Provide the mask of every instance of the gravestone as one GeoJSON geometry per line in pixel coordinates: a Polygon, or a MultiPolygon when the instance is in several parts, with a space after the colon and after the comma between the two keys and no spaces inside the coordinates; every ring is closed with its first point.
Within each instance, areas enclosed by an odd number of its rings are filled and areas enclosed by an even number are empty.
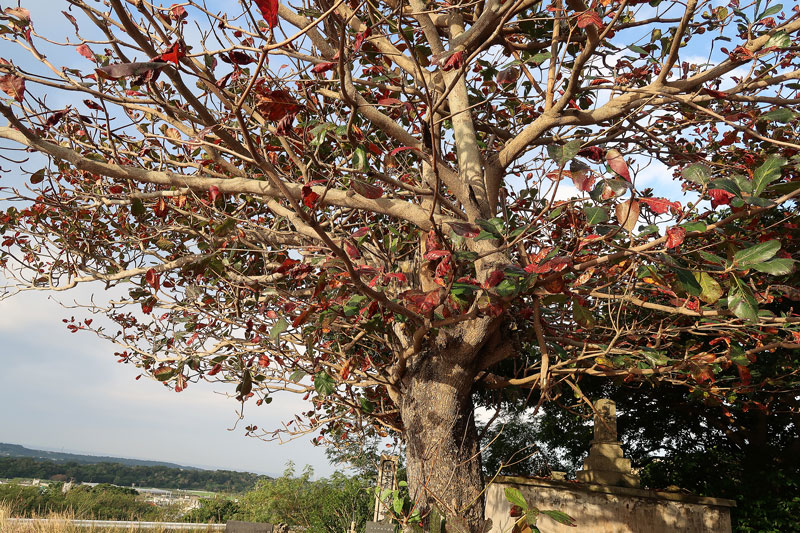
{"type": "Polygon", "coordinates": [[[365,533],[394,533],[396,527],[392,524],[389,524],[370,521],[367,521],[366,524],[365,533]]]}
{"type": "Polygon", "coordinates": [[[589,483],[637,488],[640,484],[639,476],[632,473],[630,460],[623,457],[621,445],[617,440],[617,423],[615,402],[609,399],[599,399],[594,405],[595,410],[594,423],[594,436],[589,454],[584,463],[584,469],[577,472],[578,481],[589,483]]]}
{"type": "Polygon", "coordinates": [[[385,517],[389,502],[381,500],[380,496],[387,490],[397,490],[397,485],[396,474],[398,461],[398,457],[394,455],[390,455],[382,454],[378,470],[377,488],[375,498],[375,505],[374,509],[373,522],[377,523],[382,521],[385,517]]]}
{"type": "Polygon", "coordinates": [[[268,523],[258,523],[238,521],[227,521],[225,531],[227,533],[273,533],[273,525],[268,523]]]}

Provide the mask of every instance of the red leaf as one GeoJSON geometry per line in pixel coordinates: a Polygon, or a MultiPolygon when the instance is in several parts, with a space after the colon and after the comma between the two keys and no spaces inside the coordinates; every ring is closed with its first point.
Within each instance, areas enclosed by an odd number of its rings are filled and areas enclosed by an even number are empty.
{"type": "Polygon", "coordinates": [[[165,62],[154,61],[149,62],[141,62],[113,64],[95,70],[101,77],[114,80],[126,77],[135,76],[152,75],[155,71],[159,70],[165,66],[165,62]]]}
{"type": "Polygon", "coordinates": [[[630,175],[627,164],[621,153],[615,149],[607,150],[606,157],[606,161],[612,171],[613,171],[629,182],[631,182],[630,175]]]}
{"type": "Polygon", "coordinates": [[[341,380],[347,380],[349,376],[350,372],[350,367],[352,362],[352,358],[349,358],[342,367],[339,373],[339,376],[341,380]]]}
{"type": "Polygon", "coordinates": [[[579,28],[585,28],[590,25],[593,25],[602,30],[604,26],[601,18],[597,12],[593,10],[587,10],[579,14],[577,20],[577,24],[579,28]]]}
{"type": "Polygon", "coordinates": [[[496,77],[496,82],[501,85],[506,85],[515,83],[518,79],[520,75],[520,70],[516,68],[511,67],[503,70],[498,73],[496,77]]]}
{"type": "Polygon", "coordinates": [[[711,204],[713,209],[720,205],[730,205],[731,201],[734,197],[733,193],[720,189],[711,189],[707,192],[711,198],[711,204]]]}
{"type": "Polygon", "coordinates": [[[360,252],[356,246],[347,241],[344,241],[344,247],[347,254],[349,256],[353,259],[360,259],[361,257],[360,252]]]}
{"type": "Polygon", "coordinates": [[[84,57],[90,60],[94,60],[95,58],[94,54],[87,44],[83,44],[75,48],[77,52],[84,57]]]}
{"type": "Polygon", "coordinates": [[[425,253],[424,258],[429,261],[434,261],[440,259],[444,257],[448,257],[451,255],[449,251],[445,250],[435,249],[429,251],[425,253]]]}
{"type": "Polygon", "coordinates": [[[504,271],[500,270],[494,270],[488,277],[484,285],[485,288],[491,288],[497,286],[505,277],[504,271]]]}
{"type": "Polygon", "coordinates": [[[364,43],[365,39],[371,35],[371,28],[367,27],[364,31],[357,34],[354,43],[354,52],[357,53],[360,49],[364,43]]]}
{"type": "Polygon", "coordinates": [[[603,149],[597,146],[590,146],[579,151],[578,155],[586,157],[596,162],[602,161],[603,157],[603,149]]]}
{"type": "Polygon", "coordinates": [[[179,40],[170,45],[168,49],[158,56],[152,59],[156,61],[172,62],[177,65],[180,59],[186,56],[186,48],[183,42],[179,40]]]}
{"type": "Polygon", "coordinates": [[[453,222],[448,222],[448,224],[456,235],[468,238],[472,238],[477,237],[480,233],[480,228],[477,226],[469,223],[453,222]]]}
{"type": "Polygon", "coordinates": [[[313,210],[316,204],[316,201],[321,197],[316,193],[314,192],[310,186],[302,186],[302,192],[303,202],[308,208],[313,210]]]}
{"type": "Polygon", "coordinates": [[[212,204],[216,203],[216,201],[221,195],[220,191],[219,191],[218,187],[211,185],[208,190],[208,195],[209,199],[212,204]]]}
{"type": "Polygon", "coordinates": [[[154,214],[158,217],[164,219],[168,212],[168,205],[163,197],[158,199],[154,208],[154,214]]]}
{"type": "Polygon", "coordinates": [[[426,237],[425,248],[426,251],[437,250],[443,249],[441,242],[435,230],[431,229],[426,237]]]}
{"type": "Polygon", "coordinates": [[[442,68],[442,70],[447,71],[460,68],[464,65],[463,51],[458,51],[449,56],[442,68]]]}
{"type": "Polygon", "coordinates": [[[274,28],[277,24],[278,18],[278,10],[279,0],[255,0],[255,2],[270,29],[274,28]]]}
{"type": "Polygon", "coordinates": [[[221,371],[222,367],[221,363],[216,363],[212,368],[212,369],[207,372],[207,375],[211,376],[215,375],[221,371]]]}
{"type": "Polygon", "coordinates": [[[177,21],[187,17],[187,13],[184,7],[176,4],[174,4],[169,7],[170,18],[177,21]]]}
{"type": "Polygon", "coordinates": [[[70,109],[68,106],[67,108],[55,112],[50,115],[47,120],[45,124],[45,128],[49,128],[56,125],[69,111],[70,109]]]}
{"type": "Polygon", "coordinates": [[[390,153],[390,156],[395,156],[397,153],[408,150],[416,150],[416,148],[414,147],[404,146],[402,147],[397,148],[393,149],[390,153]]]}
{"type": "Polygon", "coordinates": [[[22,77],[9,74],[10,75],[0,76],[0,89],[13,98],[20,102],[23,102],[25,91],[25,81],[22,77]]]}
{"type": "Polygon", "coordinates": [[[225,55],[220,56],[220,59],[225,62],[236,65],[244,65],[249,64],[255,62],[255,59],[246,53],[239,50],[234,50],[225,55]]]}
{"type": "Polygon", "coordinates": [[[145,278],[146,283],[158,291],[159,285],[159,281],[160,277],[158,273],[151,267],[146,273],[145,278]]]}
{"type": "Polygon", "coordinates": [[[586,165],[573,160],[570,166],[570,176],[577,189],[583,192],[590,192],[595,184],[595,177],[586,165]]]}
{"type": "Polygon", "coordinates": [[[351,237],[357,239],[364,236],[368,232],[370,228],[365,226],[360,228],[351,234],[351,237]]]}
{"type": "Polygon", "coordinates": [[[122,193],[124,189],[121,185],[114,185],[109,188],[109,192],[113,194],[118,194],[122,193]]]}
{"type": "Polygon", "coordinates": [[[673,213],[677,213],[681,211],[681,206],[680,202],[672,202],[664,198],[639,198],[640,202],[647,204],[652,211],[657,214],[665,214],[671,209],[673,213]]]}
{"type": "Polygon", "coordinates": [[[739,374],[740,379],[744,385],[750,385],[752,378],[750,370],[745,366],[741,365],[737,365],[737,370],[739,374]]]}
{"type": "Polygon", "coordinates": [[[278,121],[288,115],[296,114],[301,108],[288,91],[282,90],[267,90],[256,95],[256,106],[259,112],[269,120],[278,121]]]}
{"type": "Polygon", "coordinates": [[[293,266],[299,263],[300,261],[288,258],[282,262],[281,266],[276,269],[275,273],[285,273],[289,271],[293,266]]]}
{"type": "Polygon", "coordinates": [[[293,328],[297,328],[305,323],[312,312],[316,310],[316,306],[312,305],[306,309],[299,315],[293,320],[292,325],[293,328]]]}
{"type": "Polygon", "coordinates": [[[669,248],[674,248],[680,246],[683,242],[685,237],[686,231],[684,228],[676,226],[671,228],[667,231],[666,238],[667,236],[666,247],[669,248]]]}
{"type": "Polygon", "coordinates": [[[325,63],[320,63],[314,66],[311,70],[311,72],[319,74],[326,72],[335,68],[338,64],[331,62],[323,62],[325,63]]]}
{"type": "Polygon", "coordinates": [[[91,100],[86,99],[82,102],[90,109],[95,110],[102,110],[103,108],[101,105],[91,100]]]}
{"type": "Polygon", "coordinates": [[[612,83],[612,81],[608,79],[604,78],[596,78],[590,82],[589,86],[596,86],[598,85],[612,83]]]}
{"type": "Polygon", "coordinates": [[[383,194],[383,190],[381,187],[359,180],[353,179],[351,182],[351,187],[356,193],[369,199],[375,199],[380,198],[383,194]]]}
{"type": "Polygon", "coordinates": [[[407,278],[405,274],[403,273],[389,273],[384,276],[384,282],[387,282],[393,279],[396,279],[399,283],[403,284],[407,283],[407,278]]]}

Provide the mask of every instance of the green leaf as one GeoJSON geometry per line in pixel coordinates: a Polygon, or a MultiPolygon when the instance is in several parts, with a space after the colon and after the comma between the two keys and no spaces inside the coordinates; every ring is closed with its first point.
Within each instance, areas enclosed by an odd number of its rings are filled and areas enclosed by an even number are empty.
{"type": "Polygon", "coordinates": [[[515,283],[510,279],[506,278],[499,283],[495,288],[495,291],[497,295],[504,298],[513,295],[517,291],[517,287],[515,283]]]}
{"type": "Polygon", "coordinates": [[[685,292],[693,296],[700,296],[702,292],[702,287],[696,278],[694,273],[684,269],[676,269],[673,270],[676,272],[679,284],[685,292]]]}
{"type": "Polygon", "coordinates": [[[638,54],[646,55],[649,53],[645,49],[639,46],[635,45],[629,45],[628,48],[629,49],[634,52],[638,54]]]}
{"type": "Polygon", "coordinates": [[[528,511],[529,507],[520,490],[514,487],[506,487],[504,491],[506,499],[513,505],[520,507],[524,513],[528,511]]]}
{"type": "Polygon", "coordinates": [[[351,297],[345,304],[343,309],[344,315],[348,317],[356,314],[360,311],[363,306],[362,304],[366,301],[367,297],[360,294],[356,294],[351,297]]]}
{"type": "Polygon", "coordinates": [[[558,522],[569,526],[574,527],[577,525],[575,519],[563,512],[556,510],[542,510],[541,513],[558,522]]]}
{"type": "Polygon", "coordinates": [[[767,17],[778,13],[783,10],[783,4],[777,4],[768,8],[762,13],[758,16],[757,20],[761,20],[767,17]]]}
{"type": "Polygon", "coordinates": [[[605,222],[609,220],[609,215],[607,209],[602,207],[584,207],[583,212],[589,225],[594,225],[600,223],[605,222]]]}
{"type": "Polygon", "coordinates": [[[573,317],[576,322],[583,327],[589,329],[593,327],[595,323],[594,317],[590,310],[580,304],[577,300],[573,300],[573,317]]]}
{"type": "Polygon", "coordinates": [[[367,171],[369,169],[367,151],[363,146],[358,146],[354,152],[352,156],[352,162],[353,168],[363,171],[367,171]]]}
{"type": "Polygon", "coordinates": [[[788,48],[791,44],[791,40],[789,35],[785,31],[781,30],[773,34],[766,43],[765,48],[788,48]]]}
{"type": "Polygon", "coordinates": [[[731,344],[731,353],[730,358],[732,362],[738,365],[743,366],[749,366],[750,362],[745,353],[744,349],[740,346],[736,344],[731,344]]]}
{"type": "Polygon", "coordinates": [[[214,236],[219,238],[223,237],[236,227],[236,220],[230,217],[218,225],[213,229],[214,236]]]}
{"type": "Polygon", "coordinates": [[[503,232],[505,228],[504,220],[498,217],[493,218],[488,220],[480,219],[476,219],[475,223],[479,226],[485,231],[497,238],[501,237],[503,232]]]}
{"type": "Polygon", "coordinates": [[[695,272],[694,275],[701,288],[701,292],[698,297],[703,301],[709,304],[713,304],[721,298],[723,294],[723,290],[717,281],[709,274],[705,272],[695,272]]]}
{"type": "Polygon", "coordinates": [[[301,369],[296,369],[289,377],[290,381],[297,383],[298,382],[304,377],[308,374],[305,371],[301,369]]]}
{"type": "Polygon", "coordinates": [[[699,221],[691,222],[679,225],[683,228],[688,232],[694,232],[692,231],[704,232],[707,230],[707,226],[705,222],[699,221]]]}
{"type": "Polygon", "coordinates": [[[787,123],[791,121],[798,116],[798,113],[786,108],[782,108],[771,111],[759,116],[757,120],[762,120],[773,121],[781,123],[787,123]]]}
{"type": "Polygon", "coordinates": [[[664,351],[660,351],[652,349],[643,349],[641,353],[649,363],[650,365],[654,366],[661,366],[669,364],[669,359],[664,351]]]}
{"type": "Polygon", "coordinates": [[[368,414],[373,412],[375,407],[375,404],[366,398],[365,397],[361,397],[360,399],[360,403],[361,409],[363,412],[368,414]]]}
{"type": "Polygon", "coordinates": [[[703,164],[697,163],[690,165],[683,170],[682,175],[685,179],[701,185],[704,185],[708,183],[711,177],[711,171],[709,167],[703,164]]]}
{"type": "Polygon", "coordinates": [[[131,201],[131,211],[134,216],[139,217],[145,215],[145,210],[144,205],[141,199],[137,198],[133,198],[131,201]]]}
{"type": "Polygon", "coordinates": [[[547,147],[548,154],[555,162],[562,166],[574,158],[580,150],[582,143],[582,141],[575,139],[563,145],[552,144],[547,147]]]}
{"type": "Polygon", "coordinates": [[[333,378],[325,371],[321,371],[315,375],[314,380],[314,387],[317,392],[320,396],[327,396],[332,393],[335,389],[335,383],[333,378]]]}
{"type": "Polygon", "coordinates": [[[787,258],[778,258],[766,262],[752,265],[752,268],[758,271],[772,275],[787,275],[794,271],[794,260],[787,258]]]}
{"type": "Polygon", "coordinates": [[[740,188],[736,181],[728,178],[719,178],[711,182],[708,189],[719,189],[724,190],[736,196],[740,197],[742,196],[740,188]]]}
{"type": "Polygon", "coordinates": [[[32,184],[37,184],[43,181],[45,176],[45,170],[46,169],[42,168],[31,175],[30,182],[32,184]]]}
{"type": "Polygon", "coordinates": [[[740,319],[753,323],[758,321],[758,308],[757,303],[750,289],[737,278],[734,278],[735,284],[731,287],[728,297],[728,308],[740,319]]]}
{"type": "Polygon", "coordinates": [[[310,132],[312,137],[310,144],[313,146],[319,146],[324,142],[327,132],[331,130],[335,129],[335,125],[331,123],[322,123],[314,127],[310,132]]]}
{"type": "Polygon", "coordinates": [[[289,324],[284,318],[280,318],[273,326],[270,330],[269,335],[270,339],[275,340],[287,329],[289,324]]]}
{"type": "Polygon", "coordinates": [[[736,252],[734,256],[734,264],[744,267],[750,267],[756,264],[762,263],[774,257],[781,247],[780,241],[776,240],[770,240],[736,252]]]}
{"type": "Polygon", "coordinates": [[[780,178],[781,174],[781,168],[788,162],[784,158],[776,156],[770,156],[765,161],[754,173],[753,181],[754,185],[753,195],[758,196],[763,192],[767,185],[780,178]]]}

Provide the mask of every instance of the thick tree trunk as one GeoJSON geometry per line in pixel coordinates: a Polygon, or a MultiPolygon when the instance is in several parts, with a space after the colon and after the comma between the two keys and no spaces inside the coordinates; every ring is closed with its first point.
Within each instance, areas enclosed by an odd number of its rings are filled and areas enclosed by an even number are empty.
{"type": "Polygon", "coordinates": [[[475,372],[440,354],[425,356],[412,368],[406,380],[402,404],[402,417],[405,431],[408,480],[412,499],[420,510],[428,513],[435,505],[448,519],[448,531],[462,531],[466,533],[483,532],[484,514],[483,480],[478,436],[476,431],[471,393],[475,372]]]}

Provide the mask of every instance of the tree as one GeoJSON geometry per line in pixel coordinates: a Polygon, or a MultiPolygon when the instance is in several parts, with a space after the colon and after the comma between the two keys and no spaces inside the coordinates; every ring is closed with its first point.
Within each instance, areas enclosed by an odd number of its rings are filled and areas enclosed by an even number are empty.
{"type": "Polygon", "coordinates": [[[107,0],[108,11],[85,0],[66,0],[69,30],[74,26],[82,66],[61,68],[41,51],[57,41],[36,33],[36,15],[21,7],[4,10],[3,37],[40,62],[33,68],[20,67],[21,55],[5,55],[0,88],[8,95],[0,137],[46,157],[48,163],[6,193],[13,202],[2,215],[2,263],[15,283],[7,289],[61,291],[92,281],[127,293],[93,309],[116,323],[118,331],[87,319],[68,319],[68,329],[93,331],[119,345],[118,358],[179,391],[198,379],[234,383],[241,406],[268,404],[276,391],[296,392],[310,400],[310,408],[286,423],[282,434],[249,426],[250,434],[271,438],[317,430],[319,442],[341,440],[365,428],[404,439],[411,499],[422,521],[435,505],[461,530],[483,531],[483,476],[474,413],[475,398],[500,402],[548,401],[566,392],[580,396],[582,376],[685,385],[726,403],[748,401],[741,390],[797,390],[797,289],[793,258],[784,248],[796,235],[797,151],[798,14],[768,2],[714,7],[710,2],[527,0],[464,3],[320,1],[298,5],[260,0],[221,12],[193,0],[162,8],[144,1],[107,0]],[[755,379],[747,369],[752,357],[773,357],[773,374],[755,379]],[[50,109],[44,94],[80,96],[64,109],[50,109]]]}

